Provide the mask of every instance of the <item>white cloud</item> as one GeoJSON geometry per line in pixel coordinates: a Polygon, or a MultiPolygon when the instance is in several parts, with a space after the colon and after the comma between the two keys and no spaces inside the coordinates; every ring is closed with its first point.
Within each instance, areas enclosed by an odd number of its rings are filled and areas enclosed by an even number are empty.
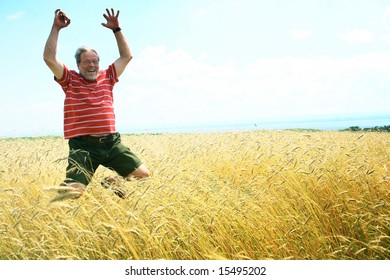
{"type": "MultiPolygon", "coordinates": [[[[221,122],[235,120],[255,120],[279,117],[341,113],[355,113],[371,111],[386,111],[390,100],[390,95],[387,94],[390,87],[390,52],[364,54],[346,59],[337,59],[326,57],[316,57],[310,58],[288,57],[273,59],[259,59],[241,68],[228,61],[220,65],[212,65],[203,57],[195,57],[182,50],[169,51],[163,46],[144,49],[139,57],[135,59],[125,76],[121,78],[120,88],[117,88],[116,102],[119,123],[139,117],[147,125],[221,122]]],[[[137,126],[136,122],[130,126],[137,126]]]]}
{"type": "Polygon", "coordinates": [[[339,35],[339,39],[340,38],[345,41],[353,43],[368,43],[373,41],[373,34],[366,28],[362,29],[360,29],[349,31],[343,34],[339,35]]]}
{"type": "Polygon", "coordinates": [[[198,17],[202,17],[206,16],[208,12],[207,9],[203,8],[199,8],[198,10],[197,8],[194,12],[195,16],[198,17]]]}
{"type": "Polygon", "coordinates": [[[19,11],[15,13],[7,16],[7,19],[10,20],[17,20],[23,17],[26,13],[27,12],[19,11]]]}
{"type": "Polygon", "coordinates": [[[382,39],[387,42],[390,42],[390,35],[386,34],[382,36],[382,39]]]}
{"type": "Polygon", "coordinates": [[[387,26],[390,27],[390,6],[388,6],[385,10],[382,17],[382,23],[387,26]]]}
{"type": "Polygon", "coordinates": [[[290,34],[293,39],[296,40],[302,40],[307,38],[311,36],[312,35],[312,31],[310,30],[290,30],[290,34]]]}

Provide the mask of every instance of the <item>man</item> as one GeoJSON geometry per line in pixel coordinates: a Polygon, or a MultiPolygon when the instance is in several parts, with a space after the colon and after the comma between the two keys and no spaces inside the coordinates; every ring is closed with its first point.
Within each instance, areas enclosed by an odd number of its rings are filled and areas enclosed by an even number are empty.
{"type": "MultiPolygon", "coordinates": [[[[59,9],[55,11],[54,22],[44,50],[44,61],[53,73],[55,81],[60,84],[65,93],[64,112],[64,137],[69,140],[69,154],[65,180],[63,186],[71,187],[81,195],[91,180],[98,166],[102,165],[115,171],[126,180],[146,178],[150,176],[149,170],[131,150],[122,144],[120,134],[116,132],[113,102],[113,88],[118,79],[132,58],[130,49],[119,25],[119,11],[115,14],[114,10],[106,10],[107,14],[103,15],[107,22],[101,25],[112,30],[116,40],[119,51],[119,58],[105,70],[100,70],[98,53],[94,49],[82,47],[77,50],[75,57],[79,72],[69,69],[57,59],[57,45],[60,30],[69,26],[71,21],[64,12],[59,9]]],[[[109,178],[101,184],[106,187],[113,185],[119,180],[109,178]]],[[[112,188],[119,197],[125,197],[124,190],[112,188]]]]}

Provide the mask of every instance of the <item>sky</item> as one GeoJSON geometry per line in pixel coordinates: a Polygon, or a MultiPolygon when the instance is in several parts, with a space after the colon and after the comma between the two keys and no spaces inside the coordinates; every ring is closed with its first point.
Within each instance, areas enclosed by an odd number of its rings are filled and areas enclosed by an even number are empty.
{"type": "Polygon", "coordinates": [[[113,33],[101,25],[106,8],[120,9],[120,26],[130,45],[134,57],[114,88],[116,118],[118,131],[125,133],[173,127],[200,127],[212,124],[222,125],[242,122],[261,123],[273,120],[312,119],[326,117],[361,116],[390,114],[390,1],[373,0],[212,0],[115,0],[107,1],[85,0],[18,0],[0,0],[1,69],[0,137],[21,136],[62,135],[64,94],[43,60],[43,50],[53,22],[55,9],[60,8],[71,18],[71,24],[59,34],[58,57],[68,68],[77,70],[74,55],[77,48],[83,45],[93,46],[100,54],[100,68],[105,68],[120,56],[113,33]]]}

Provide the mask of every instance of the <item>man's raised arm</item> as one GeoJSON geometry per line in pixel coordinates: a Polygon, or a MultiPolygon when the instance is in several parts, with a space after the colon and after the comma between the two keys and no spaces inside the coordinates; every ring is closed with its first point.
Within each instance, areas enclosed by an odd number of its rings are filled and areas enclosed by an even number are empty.
{"type": "Polygon", "coordinates": [[[55,10],[55,17],[52,28],[46,43],[44,51],[44,60],[53,73],[57,79],[61,79],[63,74],[63,63],[57,60],[57,47],[59,32],[61,29],[66,27],[70,24],[71,20],[67,16],[66,14],[59,9],[55,10]]]}
{"type": "Polygon", "coordinates": [[[114,62],[116,72],[118,77],[121,75],[132,58],[132,54],[127,42],[120,28],[118,19],[120,11],[118,10],[116,14],[112,8],[110,12],[107,8],[106,11],[108,13],[103,15],[107,22],[108,23],[102,23],[103,26],[112,30],[113,30],[117,43],[120,57],[114,62]]]}

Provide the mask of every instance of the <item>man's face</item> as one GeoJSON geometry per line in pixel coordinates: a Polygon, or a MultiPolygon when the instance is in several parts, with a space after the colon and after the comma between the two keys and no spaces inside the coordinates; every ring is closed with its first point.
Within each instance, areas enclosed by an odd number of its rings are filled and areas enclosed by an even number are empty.
{"type": "Polygon", "coordinates": [[[78,66],[80,74],[87,80],[91,81],[95,81],[98,73],[99,71],[99,58],[97,54],[91,51],[86,51],[81,54],[80,58],[80,62],[78,66]]]}

